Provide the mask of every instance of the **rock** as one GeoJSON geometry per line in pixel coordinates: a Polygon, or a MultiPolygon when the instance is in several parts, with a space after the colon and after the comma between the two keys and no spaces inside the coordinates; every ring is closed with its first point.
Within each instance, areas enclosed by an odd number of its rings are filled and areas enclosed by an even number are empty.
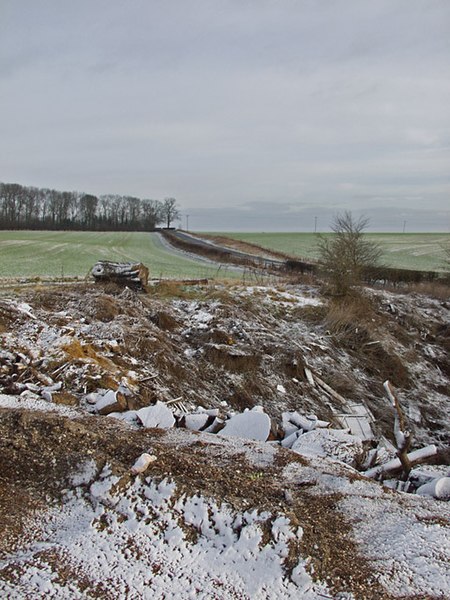
{"type": "Polygon", "coordinates": [[[203,432],[208,433],[217,433],[223,428],[224,420],[217,417],[215,417],[213,422],[204,429],[203,428],[203,432]]]}
{"type": "Polygon", "coordinates": [[[171,410],[162,402],[158,401],[155,405],[143,408],[137,411],[136,414],[144,427],[149,428],[171,428],[175,423],[175,419],[171,410]]]}
{"type": "Polygon", "coordinates": [[[210,416],[214,417],[218,417],[220,412],[221,411],[217,408],[213,408],[215,409],[205,409],[202,411],[200,412],[203,412],[210,416]]]}
{"type": "Polygon", "coordinates": [[[85,396],[85,400],[88,404],[95,405],[98,401],[101,396],[101,395],[95,392],[92,392],[85,396]]]}
{"type": "Polygon", "coordinates": [[[62,382],[58,382],[44,388],[44,391],[51,392],[49,393],[60,391],[62,387],[62,382]]]}
{"type": "Polygon", "coordinates": [[[301,431],[297,430],[292,433],[284,438],[281,442],[281,445],[285,448],[291,448],[301,433],[301,431]]]}
{"type": "Polygon", "coordinates": [[[361,439],[347,433],[343,430],[331,429],[316,429],[299,436],[292,446],[292,450],[306,457],[326,457],[341,461],[356,468],[359,459],[363,454],[363,444],[361,439]]]}
{"type": "Polygon", "coordinates": [[[128,410],[124,412],[112,412],[107,415],[110,418],[115,418],[122,421],[126,422],[132,425],[137,425],[137,421],[136,410],[128,410]]]}
{"type": "Polygon", "coordinates": [[[225,427],[220,432],[220,434],[230,437],[236,437],[255,440],[266,441],[269,436],[271,428],[271,422],[269,417],[267,414],[257,411],[249,411],[244,413],[238,414],[233,416],[225,423],[225,427]]]}
{"type": "Polygon", "coordinates": [[[135,474],[143,473],[148,467],[151,463],[157,460],[157,458],[155,455],[151,455],[147,453],[143,453],[135,462],[131,470],[132,473],[135,474]]]}
{"type": "Polygon", "coordinates": [[[203,429],[207,424],[210,416],[206,413],[197,413],[195,414],[189,414],[185,416],[185,427],[190,430],[199,431],[203,429]]]}
{"type": "Polygon", "coordinates": [[[441,477],[433,480],[419,487],[416,492],[419,495],[424,495],[431,496],[437,499],[444,500],[450,500],[450,477],[441,477]]]}
{"type": "Polygon", "coordinates": [[[31,383],[28,382],[24,384],[27,389],[28,390],[32,392],[39,392],[41,388],[38,385],[31,383]]]}
{"type": "Polygon", "coordinates": [[[99,414],[103,415],[107,415],[113,412],[124,412],[127,408],[127,402],[125,396],[121,393],[110,390],[95,403],[95,409],[99,414]]]}
{"type": "Polygon", "coordinates": [[[284,412],[282,415],[282,419],[283,427],[286,433],[288,429],[292,429],[292,425],[293,426],[306,432],[316,428],[318,421],[317,417],[314,415],[303,416],[296,411],[292,412],[284,412]]]}

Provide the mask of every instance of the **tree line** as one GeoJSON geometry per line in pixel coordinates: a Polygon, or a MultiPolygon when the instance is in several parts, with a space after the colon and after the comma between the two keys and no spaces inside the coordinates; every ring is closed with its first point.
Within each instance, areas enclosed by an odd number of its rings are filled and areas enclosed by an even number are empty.
{"type": "Polygon", "coordinates": [[[161,224],[169,228],[180,215],[175,198],[167,198],[163,200],[141,199],[136,197],[111,194],[97,196],[85,193],[61,191],[51,189],[23,186],[16,183],[0,183],[0,229],[69,230],[118,231],[151,231],[161,224]]]}

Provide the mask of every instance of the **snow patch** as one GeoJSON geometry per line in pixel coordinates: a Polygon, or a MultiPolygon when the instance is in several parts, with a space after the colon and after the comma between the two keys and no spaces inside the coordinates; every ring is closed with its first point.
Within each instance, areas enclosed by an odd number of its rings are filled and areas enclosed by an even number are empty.
{"type": "Polygon", "coordinates": [[[305,568],[305,561],[300,556],[291,578],[285,573],[284,562],[289,552],[289,544],[301,536],[301,530],[294,530],[288,518],[282,515],[277,516],[270,528],[271,538],[263,542],[263,527],[271,522],[272,514],[253,511],[240,513],[201,496],[174,498],[175,485],[167,481],[157,483],[148,478],[144,482],[139,478],[122,494],[111,492],[117,479],[105,470],[100,482],[91,486],[91,495],[74,494],[66,506],[48,512],[45,525],[47,533],[45,547],[52,554],[58,556],[58,565],[47,560],[39,542],[23,554],[6,558],[4,566],[20,563],[18,582],[0,581],[0,592],[6,597],[37,597],[80,598],[90,591],[107,588],[111,596],[142,598],[212,598],[226,600],[233,597],[260,600],[267,598],[292,599],[300,596],[306,600],[318,600],[329,593],[325,586],[312,580],[305,568]],[[77,575],[66,580],[58,577],[58,570],[66,567],[77,575]],[[197,532],[195,537],[189,531],[197,532]]]}

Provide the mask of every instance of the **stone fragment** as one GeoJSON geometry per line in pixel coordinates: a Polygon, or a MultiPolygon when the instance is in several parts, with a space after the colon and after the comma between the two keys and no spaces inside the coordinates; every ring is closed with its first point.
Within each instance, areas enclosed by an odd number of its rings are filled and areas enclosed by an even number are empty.
{"type": "Polygon", "coordinates": [[[175,423],[175,419],[171,410],[162,402],[158,401],[155,405],[143,408],[137,411],[136,415],[144,427],[149,428],[171,428],[175,423]]]}
{"type": "Polygon", "coordinates": [[[151,455],[147,453],[143,453],[135,462],[131,470],[132,474],[137,474],[145,472],[145,471],[151,463],[157,460],[157,458],[155,455],[151,455]]]}
{"type": "Polygon", "coordinates": [[[195,431],[199,431],[203,429],[206,425],[209,419],[209,415],[205,413],[197,413],[193,414],[189,414],[185,416],[185,425],[187,429],[195,431]]]}
{"type": "Polygon", "coordinates": [[[236,437],[255,440],[266,441],[269,436],[271,427],[271,422],[269,417],[267,414],[257,411],[248,411],[233,416],[226,422],[225,426],[220,432],[220,434],[230,437],[236,437]]]}
{"type": "Polygon", "coordinates": [[[113,412],[124,412],[127,408],[127,404],[126,397],[120,392],[115,392],[110,390],[98,400],[95,405],[95,411],[102,415],[107,415],[113,412]]]}

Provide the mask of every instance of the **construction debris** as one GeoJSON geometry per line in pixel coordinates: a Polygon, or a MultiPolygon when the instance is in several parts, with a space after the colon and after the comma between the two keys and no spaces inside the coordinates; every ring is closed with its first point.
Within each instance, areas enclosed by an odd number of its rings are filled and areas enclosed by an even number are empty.
{"type": "Polygon", "coordinates": [[[141,263],[120,263],[108,261],[99,261],[93,266],[91,273],[95,280],[101,282],[111,282],[135,288],[144,288],[148,283],[149,271],[147,267],[141,263]]]}

